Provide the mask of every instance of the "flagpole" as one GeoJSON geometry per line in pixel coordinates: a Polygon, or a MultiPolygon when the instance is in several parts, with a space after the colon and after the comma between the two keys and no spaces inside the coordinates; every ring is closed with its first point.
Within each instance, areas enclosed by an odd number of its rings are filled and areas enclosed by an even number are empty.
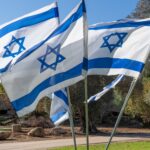
{"type": "Polygon", "coordinates": [[[108,150],[109,147],[111,143],[113,137],[119,124],[121,119],[126,106],[127,106],[128,101],[131,94],[136,84],[138,79],[136,79],[134,78],[130,86],[128,93],[126,97],[123,105],[120,112],[114,127],[109,140],[106,146],[106,149],[104,150],[108,150]]]}
{"type": "Polygon", "coordinates": [[[88,94],[87,81],[87,76],[84,81],[85,95],[85,114],[86,128],[86,144],[87,150],[89,150],[89,120],[88,107],[88,101],[87,103],[88,98],[88,94]]]}
{"type": "Polygon", "coordinates": [[[70,96],[69,86],[68,88],[67,86],[67,91],[69,106],[69,117],[71,129],[73,139],[74,145],[74,149],[77,150],[76,137],[75,135],[74,124],[73,118],[72,107],[70,96]]]}
{"type": "MultiPolygon", "coordinates": [[[[89,150],[89,121],[88,106],[88,88],[87,84],[88,86],[87,75],[87,70],[83,70],[83,74],[85,78],[84,81],[85,97],[85,114],[86,130],[86,149],[89,150]]],[[[84,54],[85,60],[84,58],[85,63],[84,64],[88,65],[86,64],[86,60],[88,59],[88,25],[86,11],[86,5],[85,7],[85,11],[83,15],[83,26],[84,42],[84,54]]],[[[82,0],[82,1],[84,4],[85,6],[85,0],[82,0]]],[[[87,66],[84,67],[87,69],[87,66]]]]}

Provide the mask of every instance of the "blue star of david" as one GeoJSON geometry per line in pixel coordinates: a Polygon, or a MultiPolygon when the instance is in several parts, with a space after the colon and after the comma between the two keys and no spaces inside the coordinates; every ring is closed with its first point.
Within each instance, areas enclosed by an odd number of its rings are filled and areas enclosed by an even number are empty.
{"type": "Polygon", "coordinates": [[[109,50],[111,52],[118,47],[122,47],[123,41],[124,43],[124,38],[126,37],[128,33],[124,32],[118,33],[120,32],[115,32],[117,33],[113,33],[104,37],[103,38],[104,42],[101,46],[101,48],[103,48],[107,47],[109,50]],[[112,43],[109,41],[114,41],[112,43]]]}
{"type": "Polygon", "coordinates": [[[40,74],[41,73],[50,68],[51,69],[55,71],[57,67],[57,65],[63,61],[64,59],[65,61],[65,57],[64,56],[60,54],[60,50],[61,46],[60,44],[54,48],[52,48],[49,46],[47,46],[47,48],[46,53],[42,56],[38,58],[38,62],[39,60],[41,64],[40,74]],[[50,64],[49,65],[46,61],[47,56],[52,54],[52,53],[56,55],[56,57],[55,61],[50,64]]]}
{"type": "Polygon", "coordinates": [[[6,50],[3,55],[3,58],[8,57],[13,57],[13,58],[17,56],[19,54],[26,49],[23,45],[24,43],[25,37],[19,38],[18,39],[13,36],[12,35],[12,39],[9,44],[4,47],[5,50],[6,48],[6,50]],[[19,46],[18,49],[13,49],[13,47],[17,44],[19,46]],[[17,52],[14,52],[15,51],[17,52]]]}

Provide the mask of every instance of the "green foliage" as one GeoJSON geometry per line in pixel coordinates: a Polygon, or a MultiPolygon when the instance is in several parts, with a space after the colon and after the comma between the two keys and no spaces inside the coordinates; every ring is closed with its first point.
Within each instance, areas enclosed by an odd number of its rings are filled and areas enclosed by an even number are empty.
{"type": "Polygon", "coordinates": [[[1,83],[0,85],[0,93],[5,93],[4,89],[1,83]]]}
{"type": "Polygon", "coordinates": [[[113,91],[114,95],[114,99],[113,104],[118,107],[121,107],[123,103],[122,95],[120,90],[118,89],[120,88],[115,88],[113,91]]]}
{"type": "Polygon", "coordinates": [[[148,78],[143,78],[142,82],[141,80],[141,84],[140,88],[136,87],[129,101],[128,105],[126,109],[126,113],[133,116],[133,117],[137,117],[142,119],[144,123],[150,123],[150,96],[149,98],[150,94],[150,79],[148,78]]]}
{"type": "MultiPolygon", "coordinates": [[[[115,143],[111,144],[109,150],[121,150],[119,149],[124,150],[149,150],[150,148],[150,142],[135,142],[129,143],[130,142],[126,143],[115,143]]],[[[101,145],[90,145],[90,149],[95,150],[105,149],[105,145],[103,144],[101,145]]],[[[73,150],[75,149],[71,146],[69,147],[58,148],[54,149],[54,148],[52,149],[48,149],[51,150],[73,150]]],[[[78,146],[78,150],[84,150],[87,148],[84,146],[78,146]]]]}
{"type": "MultiPolygon", "coordinates": [[[[147,78],[150,78],[150,68],[149,70],[150,66],[150,61],[147,61],[147,62],[144,69],[143,76],[147,78]]],[[[150,59],[150,58],[149,57],[149,59],[150,59]]]]}

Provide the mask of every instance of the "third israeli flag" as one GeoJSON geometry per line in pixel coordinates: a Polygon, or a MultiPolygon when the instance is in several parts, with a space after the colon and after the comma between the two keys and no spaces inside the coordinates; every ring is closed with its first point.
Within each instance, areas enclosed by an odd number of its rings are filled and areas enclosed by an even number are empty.
{"type": "Polygon", "coordinates": [[[149,48],[150,38],[148,38],[150,34],[150,19],[147,19],[143,20],[129,20],[119,21],[108,23],[103,23],[92,26],[89,29],[89,45],[87,67],[89,76],[95,74],[99,75],[113,75],[122,74],[133,77],[137,78],[141,72],[144,66],[146,58],[149,53],[149,48]]]}

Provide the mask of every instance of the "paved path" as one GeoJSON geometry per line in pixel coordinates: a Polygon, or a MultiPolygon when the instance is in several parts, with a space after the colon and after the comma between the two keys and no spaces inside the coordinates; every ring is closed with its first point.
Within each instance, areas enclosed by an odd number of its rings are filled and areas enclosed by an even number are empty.
{"type": "MultiPolygon", "coordinates": [[[[49,140],[39,141],[23,142],[4,143],[0,144],[0,150],[47,150],[49,148],[60,147],[65,146],[69,146],[73,145],[72,139],[59,139],[55,140],[49,140]]],[[[103,143],[107,142],[109,137],[107,136],[92,136],[94,137],[90,137],[90,143],[93,144],[103,143]]],[[[140,137],[114,137],[113,140],[114,142],[125,141],[135,141],[144,140],[144,138],[140,137]]],[[[83,137],[79,137],[81,138],[77,138],[77,144],[80,145],[86,144],[85,143],[85,138],[83,137]]],[[[146,137],[145,140],[147,140],[146,137]]]]}

